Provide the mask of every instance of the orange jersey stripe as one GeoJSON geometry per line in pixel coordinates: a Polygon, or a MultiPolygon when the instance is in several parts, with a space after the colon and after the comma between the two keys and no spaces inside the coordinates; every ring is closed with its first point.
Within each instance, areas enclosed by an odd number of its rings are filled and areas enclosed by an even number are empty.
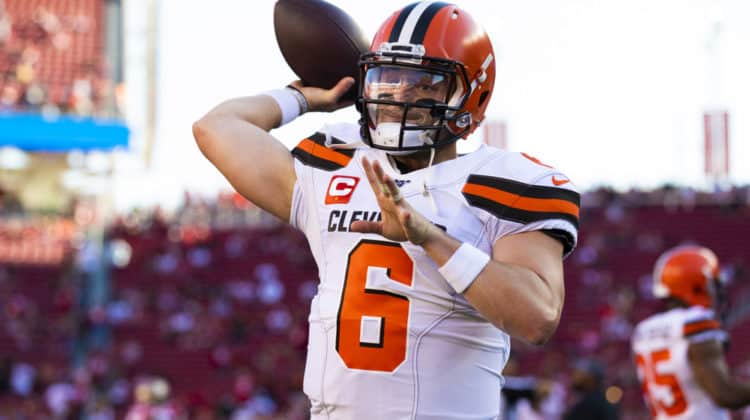
{"type": "Polygon", "coordinates": [[[683,335],[686,336],[694,334],[708,330],[717,329],[721,327],[720,323],[716,320],[704,320],[686,324],[684,327],[683,335]]]}
{"type": "Polygon", "coordinates": [[[481,185],[467,183],[464,187],[462,192],[482,197],[493,201],[505,206],[533,212],[550,212],[565,213],[577,218],[579,217],[579,207],[568,201],[559,199],[547,198],[533,198],[525,197],[493,188],[481,185]]]}
{"type": "Polygon", "coordinates": [[[316,157],[334,162],[342,166],[342,167],[347,166],[351,159],[352,158],[323,146],[321,146],[309,139],[304,139],[299,143],[297,147],[307,152],[316,157]]]}

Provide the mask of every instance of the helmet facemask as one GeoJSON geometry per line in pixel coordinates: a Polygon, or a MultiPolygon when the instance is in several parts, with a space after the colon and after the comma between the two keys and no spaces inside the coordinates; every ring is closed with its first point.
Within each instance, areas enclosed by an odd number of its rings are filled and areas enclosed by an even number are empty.
{"type": "Polygon", "coordinates": [[[468,133],[471,125],[471,114],[460,111],[468,97],[469,83],[464,67],[455,61],[425,57],[413,54],[382,52],[364,54],[360,62],[361,86],[357,105],[362,117],[360,121],[364,141],[372,147],[385,150],[392,154],[408,154],[415,151],[441,147],[451,143],[468,133]]]}

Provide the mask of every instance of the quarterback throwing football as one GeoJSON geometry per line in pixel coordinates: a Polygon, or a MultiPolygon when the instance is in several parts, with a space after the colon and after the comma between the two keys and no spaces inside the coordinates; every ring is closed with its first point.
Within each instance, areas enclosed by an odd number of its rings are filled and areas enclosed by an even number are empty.
{"type": "Polygon", "coordinates": [[[244,197],[305,233],[319,270],[320,283],[311,308],[304,390],[311,401],[312,419],[488,419],[498,417],[502,370],[510,352],[510,336],[541,345],[554,333],[560,318],[564,297],[562,259],[576,246],[580,197],[566,175],[528,156],[483,146],[468,155],[457,156],[456,141],[467,137],[481,124],[494,87],[495,57],[487,33],[467,12],[452,4],[429,1],[409,5],[389,16],[375,36],[370,51],[361,57],[361,85],[357,100],[361,123],[328,125],[290,151],[268,132],[308,111],[332,111],[351,104],[339,100],[355,81],[346,77],[330,90],[294,83],[292,87],[223,102],[194,124],[193,131],[200,149],[244,197]]]}

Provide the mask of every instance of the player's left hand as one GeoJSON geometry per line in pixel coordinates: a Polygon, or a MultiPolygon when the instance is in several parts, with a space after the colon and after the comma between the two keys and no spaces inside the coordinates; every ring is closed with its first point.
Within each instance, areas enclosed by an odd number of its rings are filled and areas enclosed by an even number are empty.
{"type": "Polygon", "coordinates": [[[378,161],[371,162],[363,157],[362,164],[369,182],[376,196],[381,212],[382,221],[355,221],[350,227],[351,231],[363,233],[376,233],[390,240],[402,242],[408,240],[415,244],[422,244],[433,235],[439,234],[440,230],[427,219],[413,208],[402,196],[399,188],[391,177],[385,174],[378,161]]]}

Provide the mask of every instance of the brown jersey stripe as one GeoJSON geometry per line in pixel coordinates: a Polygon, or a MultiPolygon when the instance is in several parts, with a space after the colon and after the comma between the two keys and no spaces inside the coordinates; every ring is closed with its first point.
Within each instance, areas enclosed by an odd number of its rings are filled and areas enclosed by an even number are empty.
{"type": "Polygon", "coordinates": [[[299,143],[297,147],[321,159],[329,160],[342,166],[347,166],[352,157],[316,143],[310,139],[304,139],[299,143]]]}
{"type": "Polygon", "coordinates": [[[697,334],[705,331],[719,329],[721,328],[721,324],[716,320],[702,320],[685,324],[683,331],[683,335],[687,337],[688,336],[697,334]]]}
{"type": "MultiPolygon", "coordinates": [[[[327,147],[326,144],[327,137],[325,133],[317,132],[306,139],[312,140],[315,143],[319,145],[327,147]]],[[[348,156],[353,156],[354,152],[354,149],[337,149],[336,152],[344,154],[348,156]]],[[[330,144],[345,144],[345,142],[333,136],[330,136],[330,144]]]]}
{"type": "Polygon", "coordinates": [[[462,190],[463,193],[481,197],[495,202],[500,205],[524,211],[533,212],[563,213],[571,216],[577,220],[579,216],[579,209],[578,205],[562,199],[554,198],[534,198],[489,187],[483,185],[467,183],[462,190]]]}
{"type": "Polygon", "coordinates": [[[500,219],[512,221],[523,224],[553,219],[562,219],[568,221],[577,229],[579,225],[578,218],[569,213],[528,211],[504,205],[493,200],[477,195],[475,195],[464,192],[464,196],[469,204],[472,206],[480,208],[492,214],[500,219]]]}
{"type": "Polygon", "coordinates": [[[568,201],[574,204],[578,207],[580,206],[580,195],[575,191],[562,188],[529,184],[505,178],[495,177],[483,175],[470,175],[467,181],[470,184],[476,184],[531,198],[554,198],[568,201]]]}
{"type": "Polygon", "coordinates": [[[346,151],[350,153],[345,153],[330,149],[308,138],[301,141],[291,153],[298,158],[304,163],[314,167],[327,170],[333,170],[342,168],[348,165],[352,158],[353,151],[346,151]]]}
{"type": "Polygon", "coordinates": [[[342,168],[342,166],[328,160],[318,158],[299,148],[294,148],[291,153],[294,157],[307,166],[310,166],[319,169],[327,171],[332,171],[337,170],[342,168]]]}

